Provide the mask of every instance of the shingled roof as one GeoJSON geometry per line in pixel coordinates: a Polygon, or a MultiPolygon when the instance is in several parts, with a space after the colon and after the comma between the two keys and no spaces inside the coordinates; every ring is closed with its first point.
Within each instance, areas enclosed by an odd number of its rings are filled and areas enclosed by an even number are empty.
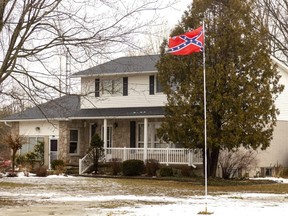
{"type": "MultiPolygon", "coordinates": [[[[118,117],[131,116],[129,117],[150,116],[155,116],[164,115],[164,111],[163,107],[140,107],[118,108],[106,108],[98,109],[100,108],[88,109],[80,109],[80,96],[74,95],[67,95],[32,108],[30,108],[20,113],[16,113],[1,120],[0,121],[12,121],[56,119],[78,119],[85,118],[118,117]]],[[[89,76],[107,74],[142,73],[153,72],[157,72],[156,64],[159,59],[159,55],[148,55],[144,56],[140,56],[122,57],[74,74],[73,76],[76,77],[89,76]]]]}
{"type": "Polygon", "coordinates": [[[122,57],[96,66],[73,74],[74,77],[79,77],[95,75],[111,74],[124,73],[137,73],[135,72],[142,73],[155,71],[157,71],[156,64],[159,59],[159,55],[148,55],[144,56],[138,56],[122,57]]]}
{"type": "Polygon", "coordinates": [[[43,104],[41,104],[32,108],[29,108],[22,112],[11,115],[3,119],[5,121],[32,120],[51,119],[65,119],[72,116],[77,112],[80,110],[80,96],[74,95],[68,95],[61,97],[43,104]]]}
{"type": "Polygon", "coordinates": [[[39,120],[54,119],[59,120],[63,119],[67,120],[72,119],[84,119],[95,118],[124,117],[159,116],[164,116],[164,107],[139,107],[117,108],[104,108],[84,109],[80,109],[80,96],[74,95],[68,95],[31,108],[30,108],[22,112],[14,114],[3,119],[0,121],[16,121],[39,120]]]}

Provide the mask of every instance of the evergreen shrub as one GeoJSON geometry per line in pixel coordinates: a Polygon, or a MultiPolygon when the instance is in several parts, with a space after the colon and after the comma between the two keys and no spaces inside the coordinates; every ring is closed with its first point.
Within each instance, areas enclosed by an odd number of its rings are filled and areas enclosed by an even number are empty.
{"type": "Polygon", "coordinates": [[[168,177],[173,176],[173,171],[172,167],[168,166],[163,166],[165,167],[161,167],[160,170],[160,176],[163,177],[168,177]]]}
{"type": "Polygon", "coordinates": [[[143,172],[145,168],[144,163],[142,160],[126,160],[125,162],[124,160],[122,167],[122,171],[124,176],[134,176],[141,175],[143,172]]]}
{"type": "Polygon", "coordinates": [[[64,167],[65,165],[65,164],[63,160],[53,160],[51,163],[51,168],[54,170],[58,169],[56,168],[59,167],[64,167]]]}

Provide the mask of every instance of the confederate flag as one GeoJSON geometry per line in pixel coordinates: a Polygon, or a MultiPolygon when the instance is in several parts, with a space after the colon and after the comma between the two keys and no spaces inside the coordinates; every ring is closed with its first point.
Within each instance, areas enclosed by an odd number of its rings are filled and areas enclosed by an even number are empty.
{"type": "Polygon", "coordinates": [[[169,53],[173,55],[188,55],[194,52],[199,52],[203,51],[204,41],[204,35],[203,28],[202,26],[192,31],[186,33],[182,35],[175,36],[171,38],[169,38],[169,42],[168,46],[169,48],[168,53],[169,53]]]}

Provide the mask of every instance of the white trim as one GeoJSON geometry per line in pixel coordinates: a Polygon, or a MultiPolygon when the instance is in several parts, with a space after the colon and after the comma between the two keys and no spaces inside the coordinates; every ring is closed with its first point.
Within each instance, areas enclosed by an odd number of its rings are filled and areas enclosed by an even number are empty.
{"type": "MultiPolygon", "coordinates": [[[[106,139],[107,139],[106,144],[107,142],[106,147],[109,148],[114,147],[113,146],[113,125],[107,124],[106,129],[106,131],[108,127],[110,131],[109,138],[111,139],[109,140],[110,144],[110,147],[108,145],[108,140],[107,138],[108,132],[107,130],[106,139]]],[[[101,136],[100,136],[103,141],[104,141],[104,125],[101,125],[101,129],[100,130],[101,136]]]]}
{"type": "Polygon", "coordinates": [[[89,77],[93,78],[98,77],[96,78],[100,77],[115,76],[131,75],[148,74],[152,74],[150,73],[156,74],[159,72],[157,71],[141,71],[137,72],[127,72],[111,73],[106,73],[96,74],[74,75],[70,76],[73,78],[82,78],[89,77]]]}
{"type": "Polygon", "coordinates": [[[146,118],[144,118],[144,163],[147,159],[147,155],[148,143],[148,119],[146,118]]]}
{"type": "Polygon", "coordinates": [[[72,117],[69,119],[74,120],[85,120],[92,119],[90,120],[97,119],[133,119],[146,118],[150,119],[148,118],[164,118],[164,115],[158,115],[152,116],[154,115],[150,115],[148,116],[109,116],[93,117],[72,117]]]}
{"type": "MultiPolygon", "coordinates": [[[[104,145],[104,149],[106,153],[107,145],[107,120],[105,117],[104,121],[104,125],[103,123],[104,130],[103,134],[104,138],[103,136],[104,145]]],[[[102,132],[101,133],[102,135],[102,132]]]]}
{"type": "Polygon", "coordinates": [[[288,68],[284,63],[280,61],[276,58],[273,56],[271,56],[272,61],[276,64],[278,68],[284,70],[282,71],[288,73],[288,68]]]}
{"type": "Polygon", "coordinates": [[[32,122],[37,121],[48,121],[46,120],[51,121],[68,121],[71,119],[69,118],[45,118],[43,119],[22,119],[6,120],[0,120],[0,122],[27,122],[34,121],[32,122]]]}
{"type": "Polygon", "coordinates": [[[49,149],[48,152],[48,169],[51,169],[51,142],[50,144],[51,140],[57,140],[57,158],[58,160],[59,146],[59,138],[58,136],[54,136],[53,138],[53,136],[49,136],[48,143],[49,148],[47,149],[49,149]]]}

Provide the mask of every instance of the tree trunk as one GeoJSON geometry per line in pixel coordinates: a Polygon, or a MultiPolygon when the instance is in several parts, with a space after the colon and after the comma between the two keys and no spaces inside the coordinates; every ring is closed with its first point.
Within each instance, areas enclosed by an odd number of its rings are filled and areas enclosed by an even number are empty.
{"type": "Polygon", "coordinates": [[[210,173],[209,177],[211,177],[215,178],[216,177],[216,173],[218,164],[218,161],[220,149],[218,148],[213,148],[211,154],[210,163],[208,164],[210,168],[210,173]]]}
{"type": "MultiPolygon", "coordinates": [[[[211,177],[215,178],[216,177],[216,173],[217,169],[218,161],[220,150],[220,148],[213,148],[211,149],[207,149],[207,177],[211,177]]],[[[205,151],[203,150],[204,166],[202,167],[204,167],[203,172],[205,177],[205,166],[204,168],[205,160],[205,151]]]]}
{"type": "Polygon", "coordinates": [[[16,151],[13,151],[12,154],[12,171],[14,174],[15,170],[15,165],[16,155],[16,151]]]}

